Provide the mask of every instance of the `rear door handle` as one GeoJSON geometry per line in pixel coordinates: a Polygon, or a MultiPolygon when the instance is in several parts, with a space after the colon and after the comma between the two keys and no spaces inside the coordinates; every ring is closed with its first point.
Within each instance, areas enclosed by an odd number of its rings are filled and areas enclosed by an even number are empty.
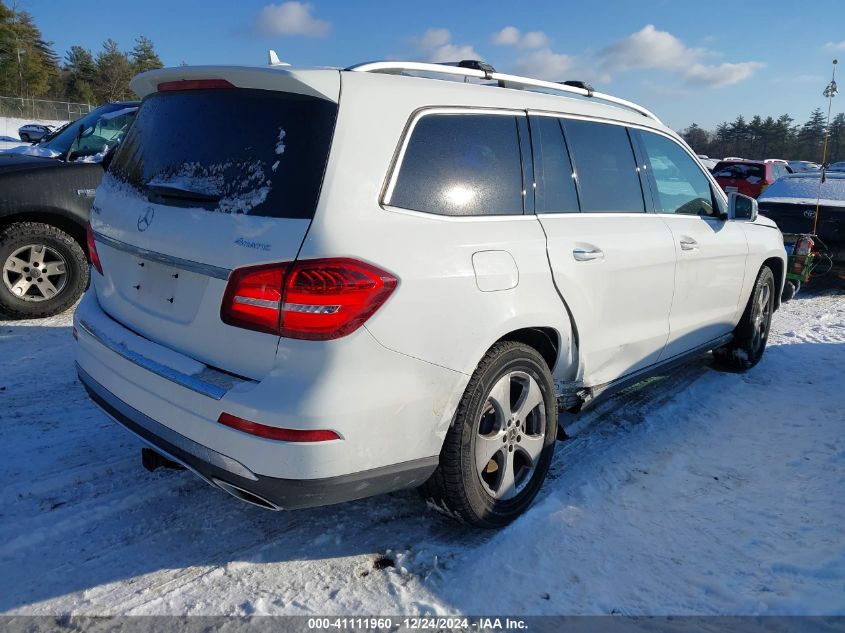
{"type": "Polygon", "coordinates": [[[573,250],[573,256],[576,261],[590,261],[604,258],[604,254],[601,249],[593,247],[594,248],[587,249],[577,248],[573,250]]]}
{"type": "Polygon", "coordinates": [[[680,245],[682,250],[686,250],[688,251],[693,250],[697,250],[698,246],[697,241],[691,238],[687,237],[682,237],[680,240],[680,245]]]}

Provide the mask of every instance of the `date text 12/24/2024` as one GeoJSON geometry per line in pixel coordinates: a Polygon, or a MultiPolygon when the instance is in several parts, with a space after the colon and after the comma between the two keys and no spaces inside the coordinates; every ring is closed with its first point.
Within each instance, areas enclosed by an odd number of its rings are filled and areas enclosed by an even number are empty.
{"type": "Polygon", "coordinates": [[[487,617],[476,618],[458,617],[406,617],[402,618],[378,617],[326,617],[322,618],[308,618],[308,630],[354,630],[391,631],[400,628],[404,630],[439,631],[494,631],[498,630],[507,631],[523,631],[529,629],[526,621],[522,619],[487,617]]]}

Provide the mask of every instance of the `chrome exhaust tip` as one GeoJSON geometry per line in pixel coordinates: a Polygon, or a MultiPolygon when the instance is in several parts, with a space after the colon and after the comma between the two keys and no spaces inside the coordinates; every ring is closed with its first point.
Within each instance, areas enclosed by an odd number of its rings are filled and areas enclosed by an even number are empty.
{"type": "Polygon", "coordinates": [[[254,493],[217,478],[212,478],[212,482],[217,486],[231,495],[242,501],[268,510],[277,511],[283,510],[282,508],[258,495],[254,493]]]}

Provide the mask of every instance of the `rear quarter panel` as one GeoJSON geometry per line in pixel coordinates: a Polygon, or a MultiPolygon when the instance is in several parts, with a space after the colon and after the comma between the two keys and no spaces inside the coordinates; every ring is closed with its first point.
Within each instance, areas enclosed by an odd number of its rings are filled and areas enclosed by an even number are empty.
{"type": "MultiPolygon", "coordinates": [[[[393,273],[400,280],[397,288],[386,304],[367,322],[366,327],[384,347],[468,375],[472,373],[488,348],[508,332],[525,327],[550,327],[560,334],[561,348],[568,351],[571,337],[568,314],[554,287],[545,248],[545,236],[535,215],[479,218],[451,218],[382,207],[380,200],[396,151],[410,117],[422,106],[496,107],[518,109],[509,91],[458,86],[459,92],[448,82],[343,72],[343,90],[334,140],[318,209],[301,251],[300,258],[347,256],[368,261],[393,273]],[[504,250],[512,256],[518,270],[518,284],[510,290],[484,292],[479,288],[473,267],[474,252],[504,250]]],[[[565,357],[559,367],[571,362],[565,357]]]]}

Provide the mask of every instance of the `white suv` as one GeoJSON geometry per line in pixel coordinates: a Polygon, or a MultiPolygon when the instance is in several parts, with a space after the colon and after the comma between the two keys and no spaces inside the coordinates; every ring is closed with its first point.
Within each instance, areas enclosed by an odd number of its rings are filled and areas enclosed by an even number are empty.
{"type": "Polygon", "coordinates": [[[175,462],[241,499],[271,509],[309,507],[420,485],[432,505],[470,524],[502,526],[525,510],[539,490],[552,458],[560,411],[574,411],[599,396],[710,349],[730,368],[749,368],[763,355],[772,312],[778,307],[786,263],[781,234],[748,197],[726,197],[683,141],[644,108],[585,88],[503,75],[478,62],[452,66],[380,61],[344,70],[183,66],[136,76],[131,88],[145,99],[95,198],[89,238],[94,282],[75,314],[79,375],[95,402],[149,445],[146,466],[175,462]]]}

